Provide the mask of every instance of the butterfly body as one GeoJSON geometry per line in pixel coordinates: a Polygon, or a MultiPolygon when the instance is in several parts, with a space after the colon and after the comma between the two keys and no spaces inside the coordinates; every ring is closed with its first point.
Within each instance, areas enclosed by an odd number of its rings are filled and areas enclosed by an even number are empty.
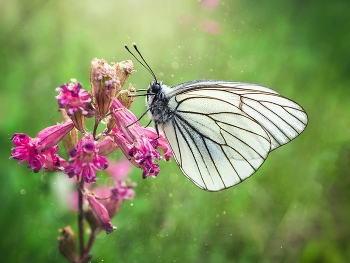
{"type": "Polygon", "coordinates": [[[146,99],[146,103],[148,107],[151,119],[153,120],[156,126],[166,123],[171,120],[174,116],[174,109],[172,109],[168,106],[170,98],[168,95],[170,88],[162,83],[157,81],[153,81],[150,85],[148,89],[147,94],[153,94],[151,95],[147,95],[146,99]]]}
{"type": "Polygon", "coordinates": [[[199,80],[182,83],[171,88],[154,79],[150,85],[147,92],[146,102],[151,118],[155,123],[155,127],[163,132],[173,152],[175,160],[184,174],[199,187],[208,191],[217,191],[228,188],[243,181],[257,171],[267,157],[269,152],[297,137],[305,128],[307,124],[307,116],[303,108],[293,101],[282,96],[272,89],[256,84],[210,80],[199,80]]]}

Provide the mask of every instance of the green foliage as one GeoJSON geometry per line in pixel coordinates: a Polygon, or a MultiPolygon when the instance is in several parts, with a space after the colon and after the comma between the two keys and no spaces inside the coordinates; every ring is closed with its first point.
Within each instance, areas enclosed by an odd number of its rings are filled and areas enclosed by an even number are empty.
{"type": "MultiPolygon", "coordinates": [[[[2,262],[65,262],[57,249],[58,229],[68,225],[76,229],[76,218],[68,212],[68,202],[55,196],[57,176],[50,174],[33,174],[23,165],[15,166],[15,160],[7,160],[12,146],[9,139],[14,132],[24,132],[34,137],[38,131],[59,121],[55,88],[72,78],[79,79],[88,90],[90,61],[95,57],[103,58],[110,62],[132,59],[122,46],[135,41],[158,77],[169,85],[200,78],[233,80],[261,83],[300,103],[308,113],[310,122],[304,133],[294,141],[272,153],[261,169],[247,181],[230,189],[217,193],[207,193],[197,188],[182,175],[174,161],[162,164],[158,178],[141,180],[141,171],[134,169],[131,178],[138,183],[135,200],[125,202],[119,215],[112,220],[118,230],[107,236],[101,233],[92,251],[94,262],[350,262],[350,214],[349,205],[350,169],[349,116],[350,24],[348,16],[349,5],[348,1],[221,1],[213,11],[207,10],[200,1],[178,1],[170,3],[162,1],[43,1],[29,2],[4,0],[0,9],[0,79],[2,83],[0,98],[1,168],[1,212],[0,217],[2,262]],[[219,23],[221,30],[218,34],[209,34],[203,29],[209,20],[219,23]]],[[[137,72],[129,80],[137,88],[146,88],[151,79],[147,71],[135,62],[137,72]]],[[[139,117],[145,109],[143,100],[139,98],[133,106],[134,113],[139,117]]]]}

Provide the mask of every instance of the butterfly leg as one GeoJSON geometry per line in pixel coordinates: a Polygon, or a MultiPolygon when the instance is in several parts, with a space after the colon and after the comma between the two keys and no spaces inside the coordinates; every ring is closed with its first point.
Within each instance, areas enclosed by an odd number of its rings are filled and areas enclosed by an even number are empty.
{"type": "Polygon", "coordinates": [[[160,135],[158,125],[156,122],[154,126],[158,136],[156,136],[158,137],[154,139],[156,140],[160,138],[160,135]]]}

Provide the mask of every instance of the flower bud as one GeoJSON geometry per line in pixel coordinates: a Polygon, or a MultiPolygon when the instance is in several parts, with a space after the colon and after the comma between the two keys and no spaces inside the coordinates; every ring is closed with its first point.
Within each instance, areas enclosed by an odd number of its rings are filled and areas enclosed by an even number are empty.
{"type": "Polygon", "coordinates": [[[79,109],[71,116],[72,121],[73,121],[76,128],[78,130],[82,133],[85,134],[85,129],[86,125],[85,116],[82,111],[83,110],[79,109]]]}
{"type": "Polygon", "coordinates": [[[92,232],[93,232],[97,229],[99,228],[99,224],[94,215],[90,207],[88,209],[84,209],[84,217],[88,223],[90,227],[91,231],[92,232]]]}
{"type": "Polygon", "coordinates": [[[127,90],[123,90],[121,91],[117,94],[117,98],[123,106],[127,108],[128,109],[130,109],[133,102],[135,101],[136,97],[137,96],[133,96],[136,92],[135,88],[130,84],[127,90]]]}
{"type": "Polygon", "coordinates": [[[106,200],[103,200],[103,204],[106,208],[109,214],[110,218],[112,218],[117,214],[119,213],[121,206],[123,202],[123,199],[114,199],[110,198],[106,200]]]}
{"type": "Polygon", "coordinates": [[[118,146],[110,136],[106,136],[106,137],[101,140],[101,141],[97,143],[96,147],[98,150],[98,154],[104,156],[105,156],[111,153],[117,149],[118,147],[118,146]]]}
{"type": "Polygon", "coordinates": [[[39,132],[36,136],[36,138],[38,141],[37,145],[37,149],[40,153],[58,144],[63,138],[63,137],[73,129],[74,125],[72,121],[67,121],[69,122],[48,127],[39,132]]]}
{"type": "Polygon", "coordinates": [[[76,248],[76,239],[74,233],[70,227],[71,226],[67,226],[60,230],[59,231],[61,235],[58,239],[58,246],[59,250],[63,256],[64,256],[71,262],[76,262],[78,258],[76,248]]]}
{"type": "MultiPolygon", "coordinates": [[[[75,128],[74,128],[67,134],[66,134],[62,140],[64,146],[67,153],[69,153],[72,149],[76,147],[77,144],[79,139],[78,134],[78,130],[75,128]]],[[[65,122],[70,119],[65,110],[63,109],[59,109],[59,110],[62,115],[62,121],[65,122]]]]}
{"type": "Polygon", "coordinates": [[[88,196],[87,194],[87,199],[91,207],[92,212],[100,227],[104,230],[105,230],[107,234],[108,234],[115,230],[116,228],[113,226],[112,225],[111,220],[109,214],[107,210],[93,195],[89,194],[88,196]]]}

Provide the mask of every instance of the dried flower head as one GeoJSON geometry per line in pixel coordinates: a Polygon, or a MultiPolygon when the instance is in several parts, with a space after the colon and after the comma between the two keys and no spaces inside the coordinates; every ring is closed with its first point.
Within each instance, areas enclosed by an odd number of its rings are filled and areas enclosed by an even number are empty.
{"type": "Polygon", "coordinates": [[[120,82],[116,72],[116,68],[110,65],[104,60],[95,58],[91,61],[90,76],[90,80],[91,84],[92,94],[95,99],[95,104],[99,115],[104,118],[109,111],[109,108],[112,102],[112,100],[121,89],[120,82]]]}

